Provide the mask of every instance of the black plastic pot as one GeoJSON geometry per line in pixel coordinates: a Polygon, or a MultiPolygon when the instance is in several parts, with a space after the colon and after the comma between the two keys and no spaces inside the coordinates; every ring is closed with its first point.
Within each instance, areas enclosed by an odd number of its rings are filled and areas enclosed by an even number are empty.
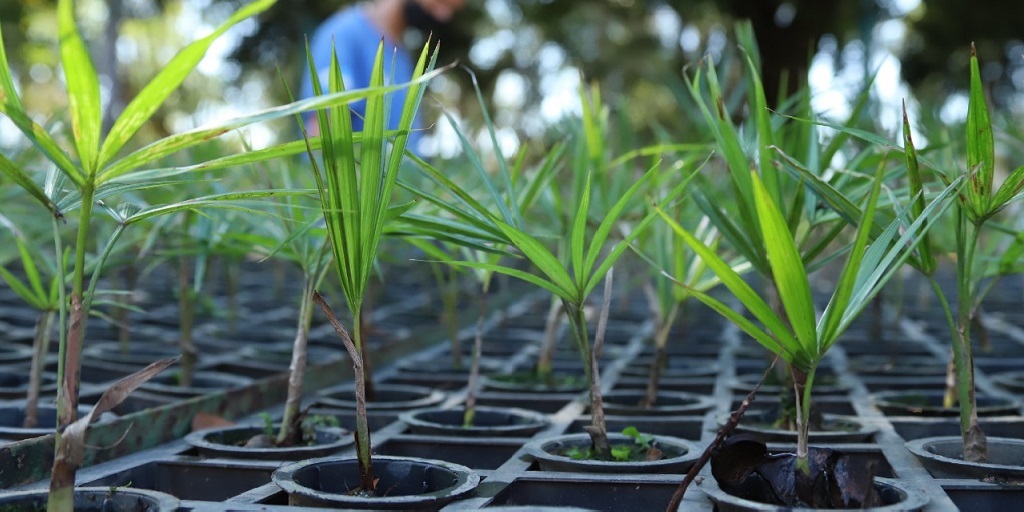
{"type": "MultiPolygon", "coordinates": [[[[377,384],[374,389],[374,400],[366,402],[367,411],[392,411],[405,410],[435,406],[444,400],[445,394],[439,391],[424,387],[403,385],[385,384],[377,384]]],[[[338,389],[331,389],[320,392],[315,400],[321,406],[349,409],[356,409],[354,390],[349,387],[338,389]]]]}
{"type": "MultiPolygon", "coordinates": [[[[470,360],[464,358],[462,366],[456,368],[453,364],[449,356],[441,359],[403,361],[397,365],[398,369],[403,373],[416,374],[451,374],[468,375],[470,368],[470,360]]],[[[493,371],[500,367],[500,363],[495,361],[482,359],[480,363],[480,368],[482,372],[488,372],[493,371]]]]}
{"type": "Polygon", "coordinates": [[[489,437],[528,437],[548,426],[549,422],[546,416],[536,412],[523,409],[477,406],[474,415],[474,424],[470,426],[463,426],[464,412],[463,408],[451,409],[432,408],[406,412],[400,415],[400,419],[409,426],[410,431],[418,434],[450,436],[489,437]]]}
{"type": "Polygon", "coordinates": [[[849,361],[849,369],[861,375],[892,375],[907,376],[930,375],[945,375],[947,363],[935,357],[919,356],[904,356],[866,355],[853,358],[849,361]]]}
{"type": "MultiPolygon", "coordinates": [[[[274,365],[283,369],[287,369],[291,362],[293,346],[290,342],[285,343],[271,343],[246,347],[241,353],[246,360],[274,365]]],[[[319,346],[309,345],[307,349],[307,360],[323,363],[336,360],[344,357],[344,350],[340,348],[334,350],[319,346]]]]}
{"type": "MultiPolygon", "coordinates": [[[[959,416],[959,407],[944,408],[943,403],[944,392],[940,391],[926,390],[907,390],[905,391],[892,391],[873,393],[871,397],[876,406],[884,413],[890,415],[933,416],[959,416]]],[[[977,396],[977,415],[982,416],[1015,415],[1020,414],[1021,403],[1015,400],[985,396],[977,396]]]]}
{"type": "Polygon", "coordinates": [[[436,510],[473,490],[480,482],[479,476],[464,466],[434,460],[402,457],[376,456],[372,462],[378,489],[387,492],[384,496],[367,497],[349,494],[360,486],[360,476],[357,458],[321,458],[298,462],[282,467],[273,473],[273,481],[287,493],[290,505],[338,507],[375,510],[436,510]]]}
{"type": "Polygon", "coordinates": [[[30,361],[32,357],[32,350],[28,347],[9,345],[0,345],[0,364],[4,365],[22,363],[30,361]]]}
{"type": "MultiPolygon", "coordinates": [[[[668,436],[655,436],[652,445],[662,451],[665,457],[661,460],[628,462],[589,460],[578,460],[558,453],[567,449],[576,448],[589,448],[592,442],[589,434],[570,434],[534,440],[524,446],[525,451],[535,458],[541,470],[546,471],[634,474],[641,473],[672,473],[681,474],[686,472],[700,456],[701,450],[692,442],[668,436]]],[[[625,435],[609,433],[608,437],[612,446],[634,443],[634,439],[625,435]]]]}
{"type": "MultiPolygon", "coordinates": [[[[355,438],[348,432],[339,428],[316,427],[316,444],[287,447],[259,447],[239,446],[254,437],[265,433],[261,427],[251,426],[233,426],[192,432],[185,437],[186,442],[197,449],[200,455],[211,458],[232,458],[237,459],[294,461],[326,456],[335,454],[353,444],[355,438]]],[[[275,436],[280,426],[275,424],[275,436]]]]}
{"type": "MultiPolygon", "coordinates": [[[[29,381],[28,369],[22,368],[20,370],[0,373],[0,399],[5,400],[11,400],[24,399],[27,393],[29,381]]],[[[48,373],[41,374],[40,393],[43,396],[55,394],[57,389],[57,382],[56,375],[48,373]]]]}
{"type": "MultiPolygon", "coordinates": [[[[176,512],[181,502],[175,497],[154,491],[124,487],[91,487],[74,489],[74,512],[176,512]]],[[[46,510],[49,492],[44,489],[34,491],[8,492],[0,493],[0,510],[17,512],[26,511],[46,510]]]]}
{"type": "Polygon", "coordinates": [[[176,345],[169,343],[147,342],[134,341],[128,344],[127,351],[122,351],[119,342],[105,342],[93,344],[84,349],[84,361],[99,361],[131,366],[144,366],[161,359],[178,356],[181,352],[176,345]]]}
{"type": "MultiPolygon", "coordinates": [[[[871,442],[872,438],[879,430],[877,426],[865,424],[855,417],[840,415],[824,414],[822,421],[823,430],[810,430],[808,438],[810,442],[823,444],[871,442]]],[[[769,426],[775,414],[768,411],[758,410],[748,410],[734,430],[735,433],[750,433],[757,434],[764,442],[774,442],[797,443],[797,431],[773,428],[769,426]]],[[[730,416],[721,414],[717,419],[719,427],[724,426],[730,416]]]]}
{"type": "MultiPolygon", "coordinates": [[[[760,379],[762,375],[754,373],[749,373],[738,375],[729,381],[728,385],[731,390],[738,393],[746,394],[753,390],[760,379]]],[[[851,388],[848,384],[840,382],[817,382],[825,379],[816,379],[813,388],[813,392],[815,396],[829,395],[840,395],[847,394],[851,388]]],[[[765,384],[760,387],[758,392],[760,396],[771,395],[776,395],[783,392],[783,386],[765,384]]],[[[792,392],[791,388],[786,388],[786,392],[792,392]]]]}
{"type": "MultiPolygon", "coordinates": [[[[928,496],[924,493],[905,483],[895,480],[875,477],[875,488],[883,502],[883,506],[861,509],[873,512],[902,512],[922,510],[928,502],[928,496]]],[[[738,497],[724,492],[713,478],[706,478],[699,487],[715,505],[718,512],[743,512],[754,511],[797,512],[813,511],[825,509],[794,508],[757,502],[738,497]]]]}
{"type": "Polygon", "coordinates": [[[579,393],[588,388],[586,382],[582,375],[556,373],[552,374],[552,381],[548,383],[524,380],[532,373],[525,372],[521,373],[486,376],[481,378],[482,388],[496,391],[526,393],[579,393]]]}
{"type": "Polygon", "coordinates": [[[906,446],[930,472],[936,478],[1005,479],[1018,482],[1024,479],[1024,439],[993,437],[987,437],[988,461],[983,463],[963,461],[963,439],[959,436],[943,436],[919,439],[907,442],[906,446]]]}
{"type": "MultiPolygon", "coordinates": [[[[667,366],[661,369],[660,376],[669,378],[684,377],[696,377],[717,375],[721,370],[717,360],[701,359],[675,356],[669,357],[667,366]]],[[[621,374],[631,376],[646,376],[650,375],[653,357],[638,357],[627,366],[622,369],[621,374]]]]}
{"type": "Polygon", "coordinates": [[[194,375],[192,385],[187,387],[180,386],[177,382],[180,378],[180,372],[167,372],[160,374],[141,385],[139,389],[166,396],[185,398],[203,395],[224,390],[236,389],[250,384],[252,379],[245,377],[222,373],[202,371],[194,375]]]}
{"type": "MultiPolygon", "coordinates": [[[[27,439],[42,436],[53,433],[56,429],[57,417],[57,410],[55,406],[50,404],[38,404],[38,426],[33,428],[24,428],[25,411],[24,402],[21,403],[11,403],[0,405],[0,438],[4,439],[17,440],[27,439]]],[[[89,413],[90,407],[79,406],[79,417],[89,413]]],[[[100,417],[100,421],[106,421],[116,416],[107,413],[100,417]]]]}
{"type": "Polygon", "coordinates": [[[715,402],[707,396],[681,392],[658,391],[655,405],[651,407],[645,407],[642,403],[646,398],[646,392],[639,390],[615,390],[603,394],[604,409],[606,414],[613,415],[636,415],[640,416],[661,415],[684,415],[703,414],[715,407],[715,402]]]}
{"type": "Polygon", "coordinates": [[[992,381],[1000,387],[1015,394],[1024,394],[1024,371],[1014,371],[1012,372],[1008,372],[996,374],[991,376],[992,381]]]}

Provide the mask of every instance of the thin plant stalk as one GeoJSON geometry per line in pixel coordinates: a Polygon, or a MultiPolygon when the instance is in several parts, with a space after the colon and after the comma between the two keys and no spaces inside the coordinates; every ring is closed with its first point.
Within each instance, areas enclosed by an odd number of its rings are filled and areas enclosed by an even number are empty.
{"type": "Polygon", "coordinates": [[[283,413],[281,426],[276,439],[277,446],[286,446],[293,443],[300,429],[296,428],[297,419],[300,415],[304,375],[307,362],[308,334],[312,323],[313,301],[316,285],[316,278],[312,276],[306,276],[298,318],[298,323],[292,349],[292,356],[289,368],[288,391],[283,413]]]}
{"type": "Polygon", "coordinates": [[[34,334],[32,359],[30,369],[28,389],[26,396],[25,415],[23,423],[23,428],[35,428],[38,424],[38,403],[41,385],[41,377],[44,370],[46,358],[49,348],[51,337],[50,333],[55,315],[53,310],[47,310],[42,313],[37,321],[34,334]]]}
{"type": "Polygon", "coordinates": [[[198,352],[192,340],[192,333],[195,304],[190,275],[190,266],[187,256],[183,255],[179,257],[179,315],[180,319],[179,330],[179,348],[182,355],[180,363],[180,378],[178,384],[182,387],[191,387],[194,379],[195,364],[198,358],[198,352]]]}
{"type": "Polygon", "coordinates": [[[479,392],[480,365],[483,346],[484,323],[487,306],[489,278],[483,283],[481,296],[478,300],[478,314],[475,329],[472,357],[466,395],[463,425],[468,428],[474,424],[477,396],[479,392]]]}
{"type": "Polygon", "coordinates": [[[655,332],[655,354],[650,367],[648,381],[646,387],[644,403],[644,407],[652,407],[656,404],[661,374],[662,370],[667,367],[668,361],[667,340],[680,308],[680,303],[676,302],[671,306],[669,313],[662,322],[660,320],[655,332]]]}
{"type": "Polygon", "coordinates": [[[449,273],[446,280],[441,264],[432,262],[431,267],[442,302],[442,310],[441,319],[449,335],[453,369],[461,369],[463,364],[462,359],[462,351],[457,314],[458,283],[454,268],[450,268],[449,273]]]}
{"type": "MultiPolygon", "coordinates": [[[[314,292],[313,300],[323,312],[341,339],[352,362],[354,372],[356,411],[356,432],[357,456],[360,461],[360,472],[361,492],[371,492],[375,487],[375,481],[372,468],[370,449],[371,443],[366,408],[366,393],[365,389],[366,381],[363,374],[362,353],[359,348],[358,334],[351,336],[337,318],[333,311],[318,292],[314,292]]],[[[358,332],[359,322],[353,322],[354,333],[358,332]]]]}
{"type": "Polygon", "coordinates": [[[545,328],[540,349],[537,363],[535,367],[535,373],[540,383],[552,380],[552,368],[554,352],[557,342],[562,318],[565,308],[563,303],[553,298],[548,313],[545,324],[545,328]]]}
{"type": "Polygon", "coordinates": [[[603,300],[599,315],[597,329],[592,349],[587,338],[586,316],[579,308],[575,317],[579,323],[574,325],[579,341],[582,345],[587,358],[586,365],[590,391],[590,404],[591,424],[583,428],[590,435],[592,442],[592,450],[599,460],[611,460],[611,447],[608,439],[600,380],[600,370],[599,355],[603,347],[612,295],[613,267],[608,270],[605,280],[603,300]]]}

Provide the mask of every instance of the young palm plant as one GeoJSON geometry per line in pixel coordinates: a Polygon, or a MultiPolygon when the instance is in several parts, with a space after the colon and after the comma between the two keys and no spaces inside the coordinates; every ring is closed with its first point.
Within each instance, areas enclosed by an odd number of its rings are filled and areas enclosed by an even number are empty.
{"type": "MultiPolygon", "coordinates": [[[[196,41],[174,56],[125,108],[104,138],[101,128],[101,108],[99,79],[75,20],[73,0],[59,0],[57,7],[57,22],[60,41],[60,58],[67,87],[73,150],[64,149],[53,136],[26,111],[16,89],[4,48],[0,43],[0,113],[7,117],[44,158],[54,165],[68,185],[48,194],[31,172],[0,155],[0,171],[48,210],[55,224],[77,211],[69,294],[61,287],[58,374],[58,420],[61,427],[72,424],[77,414],[78,369],[89,309],[104,256],[109,255],[118,237],[129,225],[159,216],[234,201],[295,192],[273,191],[233,192],[144,207],[128,204],[114,208],[103,206],[107,200],[137,190],[178,184],[172,178],[175,174],[261,161],[302,149],[301,143],[218,159],[179,169],[150,169],[154,162],[238,128],[314,109],[345,104],[402,87],[398,85],[372,91],[350,91],[291,103],[168,136],[133,150],[128,147],[140,129],[197,66],[213,43],[234,25],[271,7],[275,0],[257,0],[239,9],[211,34],[196,41]],[[88,290],[86,258],[89,249],[97,204],[108,211],[118,224],[96,263],[88,290]]],[[[48,507],[52,510],[71,510],[75,473],[80,463],[74,443],[82,441],[65,435],[58,428],[48,507]]],[[[59,246],[54,254],[64,253],[59,246]]]]}
{"type": "MultiPolygon", "coordinates": [[[[441,262],[458,267],[456,252],[466,261],[475,262],[482,265],[472,269],[472,275],[480,284],[480,295],[464,415],[464,425],[473,426],[483,343],[483,330],[489,290],[495,271],[487,266],[497,266],[506,255],[507,245],[498,242],[503,236],[500,231],[491,227],[490,246],[479,245],[488,237],[464,226],[453,229],[445,229],[450,240],[444,243],[451,251],[441,251],[422,238],[438,238],[438,227],[450,226],[451,216],[444,213],[451,210],[451,201],[427,192],[427,188],[415,186],[400,180],[399,185],[424,198],[439,211],[428,214],[408,214],[403,217],[411,233],[418,233],[419,238],[411,238],[425,253],[441,262]]],[[[482,157],[473,147],[452,116],[446,113],[446,119],[458,137],[471,169],[483,188],[493,207],[499,209],[503,219],[508,225],[518,228],[522,225],[523,213],[531,210],[556,174],[565,146],[558,143],[548,152],[534,172],[528,173],[525,164],[526,147],[522,149],[511,167],[505,159],[475,75],[470,74],[497,164],[497,171],[492,174],[485,168],[482,157]]],[[[445,183],[454,183],[438,169],[425,161],[415,158],[430,183],[440,190],[450,189],[445,183]]],[[[487,217],[478,217],[477,221],[484,225],[488,223],[487,217]]]]}
{"type": "Polygon", "coordinates": [[[59,286],[57,264],[49,259],[26,238],[7,217],[0,215],[0,227],[5,227],[12,232],[25,280],[20,279],[0,264],[0,280],[4,281],[23,301],[39,312],[39,317],[35,326],[32,355],[26,399],[23,428],[35,428],[38,424],[38,406],[43,372],[50,345],[54,323],[60,307],[59,286]],[[49,283],[43,283],[48,277],[49,283]]]}
{"type": "Polygon", "coordinates": [[[770,266],[772,281],[779,293],[782,313],[771,307],[710,247],[703,243],[663,211],[658,210],[679,237],[708,264],[726,286],[761,325],[756,324],[708,294],[688,288],[694,296],[727,318],[765,347],[789,363],[793,381],[797,419],[797,467],[805,473],[809,472],[808,450],[809,416],[815,372],[826,353],[857,316],[910,255],[928,226],[924,219],[942,213],[950,204],[949,197],[956,192],[953,185],[947,188],[924,209],[924,216],[907,225],[901,235],[903,212],[868,246],[870,232],[881,188],[883,166],[879,166],[873,187],[835,291],[819,321],[816,316],[808,278],[810,273],[798,250],[796,238],[788,225],[786,218],[756,171],[749,172],[753,187],[756,222],[752,227],[763,241],[763,257],[770,266]]]}
{"type": "MultiPolygon", "coordinates": [[[[386,222],[408,209],[409,205],[391,206],[394,189],[410,132],[424,89],[421,78],[435,66],[436,53],[428,60],[429,43],[423,49],[416,64],[396,136],[392,140],[385,136],[388,102],[384,95],[375,95],[367,99],[365,124],[358,150],[354,140],[349,108],[324,109],[317,111],[322,145],[319,161],[310,143],[307,148],[314,174],[333,255],[333,262],[353,321],[351,337],[322,298],[316,295],[317,303],[325,312],[344,342],[351,358],[355,375],[357,457],[359,462],[361,492],[373,494],[375,486],[370,453],[371,442],[366,415],[366,386],[363,364],[364,340],[360,321],[364,298],[386,222]]],[[[381,42],[371,75],[370,88],[384,88],[384,46],[381,42]]],[[[331,61],[328,89],[331,93],[343,91],[343,82],[336,54],[331,61]]],[[[324,92],[318,78],[314,78],[313,86],[316,96],[324,92]]],[[[309,62],[313,78],[318,75],[309,54],[309,62]]]]}
{"type": "MultiPolygon", "coordinates": [[[[307,360],[308,337],[314,312],[314,295],[330,270],[331,253],[323,227],[317,225],[322,217],[318,209],[312,208],[295,197],[286,196],[276,199],[271,210],[274,215],[253,226],[253,232],[235,236],[265,255],[264,260],[274,257],[286,260],[298,266],[303,275],[303,285],[289,371],[288,390],[280,428],[274,441],[279,447],[297,444],[301,438],[301,405],[304,377],[307,360]]],[[[286,190],[305,186],[308,180],[294,175],[297,167],[289,165],[263,175],[270,181],[270,176],[280,177],[286,190]]]]}
{"type": "MultiPolygon", "coordinates": [[[[654,357],[651,362],[646,389],[645,405],[649,407],[656,404],[662,370],[668,365],[668,344],[671,333],[679,329],[678,320],[686,318],[686,304],[694,298],[688,290],[693,289],[706,293],[721,283],[704,260],[686,248],[685,242],[674,234],[670,226],[664,223],[656,223],[639,242],[637,252],[657,275],[653,276],[653,282],[646,283],[644,289],[654,317],[654,357]],[[660,275],[667,275],[672,279],[663,279],[660,275]],[[676,286],[672,281],[679,282],[683,286],[676,286]]],[[[693,202],[681,202],[664,207],[675,218],[687,223],[687,228],[700,242],[716,251],[721,236],[706,215],[700,215],[692,206],[693,202]]],[[[749,270],[749,262],[737,261],[731,264],[735,273],[742,274],[749,270]]]]}
{"type": "MultiPolygon", "coordinates": [[[[954,247],[949,251],[955,253],[957,307],[955,313],[936,278],[938,267],[935,253],[946,252],[925,234],[914,258],[908,260],[928,281],[941,306],[951,334],[954,378],[948,379],[954,389],[947,390],[945,406],[953,406],[954,398],[960,407],[960,424],[964,447],[964,460],[972,462],[983,461],[987,458],[986,437],[979,424],[975,392],[971,332],[982,301],[1001,275],[1012,273],[1019,268],[1015,260],[1021,247],[1017,231],[992,222],[993,218],[1009,204],[1021,198],[1024,190],[1024,165],[1012,171],[998,189],[993,188],[995,169],[993,132],[982,88],[977,57],[971,52],[971,84],[966,132],[967,166],[962,172],[943,172],[944,166],[919,156],[912,138],[909,119],[904,108],[903,142],[902,148],[877,135],[844,127],[834,127],[867,142],[904,153],[908,186],[911,194],[910,211],[913,220],[924,218],[924,168],[947,184],[963,180],[965,190],[956,196],[953,214],[954,247]],[[1011,237],[1009,244],[982,243],[986,227],[994,228],[990,234],[1011,237]]],[[[821,179],[783,154],[790,169],[806,180],[819,197],[848,223],[858,211],[842,187],[821,179]]],[[[924,219],[933,224],[940,221],[924,219]]]]}

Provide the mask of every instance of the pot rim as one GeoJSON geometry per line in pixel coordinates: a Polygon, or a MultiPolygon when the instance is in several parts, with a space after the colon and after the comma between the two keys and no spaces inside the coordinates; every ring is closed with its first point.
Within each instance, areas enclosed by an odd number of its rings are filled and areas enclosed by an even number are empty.
{"type": "MultiPolygon", "coordinates": [[[[754,501],[732,495],[721,489],[714,478],[706,478],[698,486],[710,500],[716,504],[720,502],[728,503],[738,508],[742,507],[750,511],[795,512],[820,512],[828,509],[811,508],[805,507],[793,508],[754,501]]],[[[905,497],[900,502],[861,510],[872,512],[892,512],[922,509],[929,501],[928,495],[915,487],[910,486],[907,482],[888,478],[874,477],[875,486],[880,485],[896,488],[905,497]]]]}
{"type": "Polygon", "coordinates": [[[477,412],[504,414],[529,419],[530,423],[481,427],[474,426],[468,427],[459,427],[452,425],[428,421],[420,418],[421,415],[438,412],[458,411],[457,408],[434,407],[404,412],[398,416],[400,420],[410,426],[421,426],[431,428],[449,428],[463,432],[467,431],[488,432],[499,434],[506,433],[516,433],[520,431],[543,428],[549,425],[550,421],[547,416],[538,412],[520,408],[512,408],[485,406],[474,407],[477,412]]]}
{"type": "MultiPolygon", "coordinates": [[[[546,437],[532,440],[524,445],[524,450],[539,461],[544,460],[572,463],[584,467],[607,469],[619,469],[627,467],[654,469],[664,466],[696,461],[703,452],[696,443],[676,437],[661,435],[653,435],[654,441],[687,449],[685,454],[655,461],[635,461],[629,462],[609,461],[579,460],[564,456],[554,454],[547,450],[552,444],[578,441],[590,442],[590,435],[586,433],[577,433],[546,437]]],[[[608,433],[609,441],[619,441],[632,440],[632,438],[620,433],[608,433]]]]}
{"type": "MultiPolygon", "coordinates": [[[[271,456],[282,454],[291,454],[302,455],[321,454],[324,450],[341,449],[355,443],[354,436],[345,435],[349,432],[344,429],[335,427],[317,426],[316,430],[321,432],[337,434],[338,440],[328,443],[304,446],[255,448],[217,443],[207,440],[208,436],[215,433],[236,430],[251,430],[257,434],[263,431],[262,427],[255,425],[234,425],[200,430],[187,434],[184,439],[186,443],[200,450],[207,450],[211,453],[219,452],[226,455],[219,455],[215,457],[229,457],[233,455],[251,459],[255,454],[264,454],[271,456]]],[[[280,427],[280,423],[275,423],[275,430],[280,427]]]]}
{"type": "MultiPolygon", "coordinates": [[[[954,443],[962,447],[963,441],[960,436],[932,436],[934,437],[921,438],[905,442],[905,447],[917,457],[930,458],[951,465],[972,467],[997,471],[1017,473],[1019,477],[1024,475],[1024,463],[1017,465],[999,464],[988,462],[969,462],[962,459],[948,457],[929,451],[926,445],[954,443]]],[[[1024,446],[1024,439],[1000,437],[987,437],[986,442],[990,448],[995,444],[1024,446]]]]}
{"type": "Polygon", "coordinates": [[[414,505],[424,500],[435,498],[449,498],[453,500],[474,490],[480,482],[479,475],[465,466],[444,461],[415,457],[372,455],[372,464],[410,461],[441,468],[454,474],[456,481],[451,486],[429,493],[413,495],[373,497],[354,496],[320,491],[295,483],[293,479],[295,472],[307,467],[327,463],[358,464],[358,458],[352,456],[340,457],[322,457],[294,462],[283,466],[275,470],[272,475],[272,482],[289,494],[298,494],[313,498],[338,502],[347,502],[354,505],[378,503],[414,505]]]}
{"type": "MultiPolygon", "coordinates": [[[[80,492],[91,493],[101,493],[105,494],[110,493],[112,488],[117,489],[115,493],[127,494],[147,497],[155,501],[156,510],[163,511],[176,511],[180,506],[182,500],[174,496],[157,491],[133,487],[98,487],[94,486],[84,487],[75,486],[74,491],[75,495],[80,492]]],[[[36,490],[14,491],[5,491],[0,494],[0,500],[16,500],[19,498],[29,498],[37,496],[41,497],[49,495],[49,489],[34,489],[36,490]]]]}

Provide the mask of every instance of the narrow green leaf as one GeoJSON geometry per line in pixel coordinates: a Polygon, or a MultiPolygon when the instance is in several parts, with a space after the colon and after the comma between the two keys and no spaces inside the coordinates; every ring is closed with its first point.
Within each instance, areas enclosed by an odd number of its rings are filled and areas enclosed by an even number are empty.
{"type": "Polygon", "coordinates": [[[207,36],[192,43],[175,55],[126,107],[110,129],[100,151],[98,166],[102,167],[115,155],[178,87],[202,60],[213,43],[234,25],[271,7],[277,0],[256,0],[235,12],[228,20],[207,36]]]}
{"type": "Polygon", "coordinates": [[[753,113],[758,139],[759,170],[762,180],[772,199],[777,204],[781,204],[782,200],[781,184],[777,170],[772,163],[771,149],[774,144],[771,122],[763,85],[759,76],[758,69],[748,53],[745,57],[748,70],[748,83],[751,106],[753,113]]]}
{"type": "Polygon", "coordinates": [[[952,203],[951,199],[957,194],[964,184],[965,175],[954,180],[927,205],[921,216],[904,228],[902,234],[896,242],[889,244],[901,226],[901,218],[905,211],[884,230],[882,235],[868,251],[884,252],[886,248],[891,248],[874,264],[874,256],[865,255],[865,263],[858,276],[857,283],[847,311],[838,329],[841,333],[847,327],[887,281],[909,257],[922,230],[928,229],[935,224],[931,219],[941,216],[952,203]]]}
{"type": "Polygon", "coordinates": [[[125,156],[109,164],[99,176],[98,182],[108,181],[138,169],[146,164],[185,149],[218,137],[233,130],[253,124],[295,115],[306,111],[346,105],[371,96],[377,96],[426,82],[443,72],[446,68],[439,68],[423,74],[407,83],[375,88],[371,87],[321,95],[258,111],[235,118],[169,136],[146,146],[125,156]]]}
{"type": "Polygon", "coordinates": [[[1000,187],[990,204],[989,215],[993,215],[998,212],[1010,203],[1020,198],[1022,190],[1024,190],[1024,165],[1012,171],[1000,187]]]}
{"type": "MultiPolygon", "coordinates": [[[[682,237],[686,243],[711,269],[747,310],[771,332],[774,338],[792,355],[793,361],[808,362],[804,348],[793,335],[789,328],[730,265],[722,259],[713,251],[672,219],[660,208],[655,208],[678,236],[682,237]]],[[[777,345],[765,345],[770,350],[778,354],[777,345]]]]}
{"type": "Polygon", "coordinates": [[[690,294],[723,316],[753,338],[764,347],[773,353],[778,355],[784,360],[791,364],[797,365],[800,360],[799,355],[791,352],[786,346],[782,345],[773,337],[761,329],[743,315],[711,296],[696,289],[687,287],[690,294]]]}
{"type": "Polygon", "coordinates": [[[81,185],[83,178],[80,171],[46,131],[26,114],[16,90],[3,43],[2,29],[0,31],[0,114],[6,115],[31,142],[52,162],[62,171],[81,185]]]}
{"type": "Polygon", "coordinates": [[[2,265],[0,265],[0,278],[9,285],[12,291],[32,307],[36,309],[45,309],[45,305],[41,304],[38,298],[33,291],[10,272],[2,265]]]}
{"type": "Polygon", "coordinates": [[[159,216],[185,211],[191,211],[211,207],[235,210],[249,213],[263,215],[267,212],[245,205],[254,200],[285,195],[308,195],[306,191],[297,192],[293,190],[259,190],[257,191],[220,193],[198,197],[178,202],[156,206],[140,210],[135,214],[125,219],[124,224],[129,225],[159,216]]]}
{"type": "MultiPolygon", "coordinates": [[[[585,235],[588,221],[591,193],[592,173],[588,172],[570,235],[570,250],[573,273],[577,283],[584,283],[589,277],[589,268],[584,268],[585,235]]],[[[595,237],[590,248],[592,253],[595,248],[601,250],[595,237]]]]}
{"type": "Polygon", "coordinates": [[[550,281],[541,278],[528,272],[504,266],[484,262],[472,261],[451,261],[451,265],[499,273],[520,279],[546,290],[563,300],[571,302],[576,300],[574,291],[565,289],[550,281]]]}
{"type": "Polygon", "coordinates": [[[970,66],[970,91],[967,121],[967,170],[972,174],[967,193],[970,209],[975,219],[986,217],[989,211],[994,175],[994,138],[981,80],[978,59],[972,42],[970,66]]]}
{"type": "Polygon", "coordinates": [[[42,188],[31,179],[27,172],[17,166],[0,153],[0,174],[8,176],[11,180],[22,188],[38,201],[45,208],[54,214],[56,207],[42,188]]]}
{"type": "MultiPolygon", "coordinates": [[[[504,221],[509,224],[515,226],[519,225],[518,217],[514,216],[507,203],[498,191],[489,172],[485,167],[479,156],[454,119],[448,112],[444,112],[444,116],[459,140],[463,153],[470,162],[471,166],[481,178],[481,180],[491,199],[499,211],[504,221]]],[[[499,162],[503,159],[499,156],[499,162]]]]}
{"type": "Polygon", "coordinates": [[[530,235],[518,229],[500,221],[496,221],[497,225],[505,234],[509,241],[519,249],[524,255],[528,259],[550,279],[554,286],[565,291],[559,297],[568,294],[570,302],[574,302],[578,299],[577,294],[577,284],[556,257],[545,247],[530,235]]]}
{"type": "Polygon", "coordinates": [[[622,213],[636,192],[643,186],[656,174],[658,165],[656,164],[630,186],[621,196],[607,213],[595,232],[590,242],[590,246],[587,251],[583,269],[580,275],[585,276],[594,276],[598,279],[602,278],[604,274],[600,273],[591,274],[591,270],[600,254],[609,235],[614,225],[620,218],[622,213]]]}
{"type": "Polygon", "coordinates": [[[816,319],[809,281],[793,236],[789,230],[786,221],[756,173],[752,172],[755,194],[755,200],[763,238],[774,280],[791,326],[797,338],[808,351],[817,349],[816,319]]]}
{"type": "Polygon", "coordinates": [[[68,92],[68,105],[72,122],[72,128],[79,158],[87,176],[92,179],[97,170],[97,157],[99,149],[102,114],[100,100],[99,80],[87,48],[77,28],[73,0],[59,0],[57,10],[61,62],[68,92]]]}
{"type": "MultiPolygon", "coordinates": [[[[903,133],[908,182],[910,195],[918,197],[911,205],[911,211],[915,219],[920,217],[925,207],[925,202],[923,182],[917,157],[917,153],[912,138],[911,129],[905,102],[903,102],[903,133]]],[[[931,243],[926,231],[918,248],[920,266],[919,270],[926,275],[933,275],[937,268],[937,261],[931,249],[931,243]]]]}
{"type": "MultiPolygon", "coordinates": [[[[850,304],[850,299],[853,294],[857,276],[863,266],[864,256],[870,237],[870,227],[873,222],[875,212],[880,194],[886,161],[883,159],[877,168],[874,185],[863,215],[860,220],[852,251],[842,271],[835,291],[820,322],[820,331],[821,353],[828,349],[841,333],[838,329],[843,315],[850,304]]],[[[885,247],[884,241],[878,241],[877,248],[885,247]]]]}

